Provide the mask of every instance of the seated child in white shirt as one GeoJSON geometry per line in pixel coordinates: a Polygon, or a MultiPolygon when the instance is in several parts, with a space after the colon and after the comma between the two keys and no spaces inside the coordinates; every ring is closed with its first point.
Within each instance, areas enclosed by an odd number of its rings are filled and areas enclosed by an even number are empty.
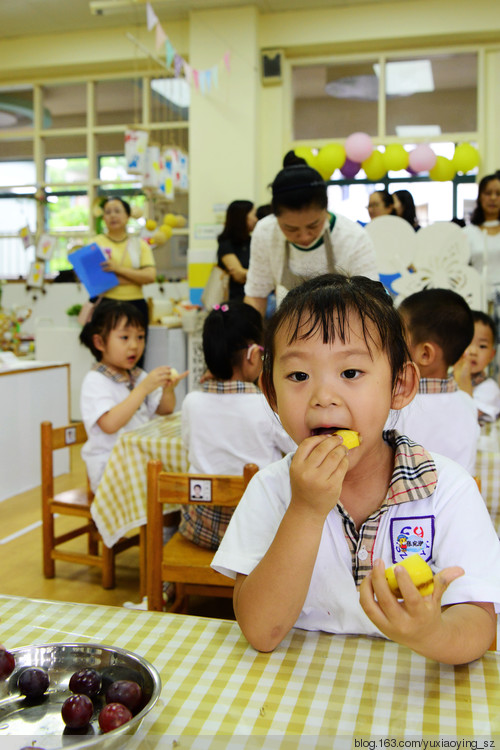
{"type": "Polygon", "coordinates": [[[144,351],[145,335],[142,314],[135,306],[127,302],[102,300],[95,308],[90,322],[83,327],[80,336],[81,342],[91,350],[97,361],[85,377],[81,389],[81,412],[88,438],[81,451],[82,457],[85,462],[92,492],[96,491],[112,449],[120,433],[138,427],[151,419],[155,414],[162,415],[173,412],[175,405],[174,387],[187,373],[173,377],[170,366],[160,366],[148,373],[136,366],[144,351]]]}
{"type": "MultiPolygon", "coordinates": [[[[259,311],[244,302],[231,301],[212,310],[205,320],[203,331],[203,350],[206,364],[214,379],[205,380],[200,391],[192,391],[185,397],[182,406],[182,438],[188,454],[190,472],[200,474],[226,474],[241,475],[245,463],[253,463],[261,468],[281,458],[283,454],[295,449],[296,445],[283,429],[278,419],[269,406],[261,390],[255,383],[262,370],[263,321],[259,311]]],[[[233,513],[233,509],[201,506],[184,507],[179,531],[187,538],[202,547],[217,549],[233,513]]]]}
{"type": "Polygon", "coordinates": [[[402,301],[398,309],[406,328],[410,353],[420,372],[420,379],[418,393],[410,404],[396,414],[391,414],[387,427],[393,427],[430,450],[440,453],[458,462],[474,476],[479,429],[477,407],[470,395],[459,388],[453,375],[448,375],[449,370],[460,358],[472,340],[474,329],[472,313],[467,303],[462,296],[448,289],[426,289],[411,295],[402,301]]]}
{"type": "Polygon", "coordinates": [[[390,408],[400,409],[410,402],[418,389],[418,372],[409,357],[401,320],[382,284],[366,278],[329,274],[311,279],[290,291],[267,325],[262,383],[268,401],[299,448],[295,452],[259,471],[250,482],[213,560],[214,569],[236,579],[233,600],[237,620],[248,641],[259,651],[272,651],[293,627],[345,634],[383,635],[427,657],[450,664],[462,664],[480,657],[492,643],[496,630],[495,610],[500,611],[500,543],[474,479],[461,466],[441,455],[431,453],[395,431],[383,433],[390,408]],[[434,573],[434,593],[423,598],[403,568],[395,569],[402,601],[390,591],[384,568],[405,558],[411,547],[429,563],[434,573]],[[360,432],[360,446],[347,450],[336,431],[339,427],[360,432]]]}
{"type": "Polygon", "coordinates": [[[488,315],[481,311],[473,311],[474,327],[474,338],[459,362],[454,369],[454,374],[460,387],[472,396],[477,406],[480,424],[495,421],[500,414],[500,388],[497,382],[487,374],[488,365],[494,360],[496,352],[496,326],[494,320],[488,315]]]}

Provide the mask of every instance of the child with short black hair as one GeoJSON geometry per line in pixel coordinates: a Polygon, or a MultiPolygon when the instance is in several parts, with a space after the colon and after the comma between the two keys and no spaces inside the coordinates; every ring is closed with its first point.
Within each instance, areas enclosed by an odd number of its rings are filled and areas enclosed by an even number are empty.
{"type": "Polygon", "coordinates": [[[454,369],[454,374],[460,388],[471,394],[478,409],[479,424],[495,421],[500,414],[500,389],[498,384],[493,378],[488,376],[488,367],[495,357],[496,351],[497,330],[494,320],[483,311],[472,311],[474,322],[474,338],[459,362],[454,369]]]}
{"type": "Polygon", "coordinates": [[[449,664],[468,662],[481,656],[492,642],[496,631],[495,609],[500,610],[500,544],[474,480],[464,469],[442,455],[433,454],[396,432],[382,432],[390,409],[401,409],[409,403],[418,389],[418,371],[409,358],[401,320],[382,284],[363,277],[346,277],[335,274],[314,278],[289,292],[270,322],[266,338],[262,386],[271,405],[298,446],[296,452],[258,472],[250,482],[213,560],[214,569],[236,579],[233,600],[237,620],[250,643],[260,651],[272,651],[293,627],[345,634],[383,635],[426,656],[449,664]],[[423,598],[402,567],[396,571],[402,602],[389,590],[384,568],[405,558],[410,547],[429,562],[434,572],[434,593],[423,598]],[[360,445],[348,451],[335,431],[341,427],[360,432],[360,445]]]}
{"type": "MultiPolygon", "coordinates": [[[[245,464],[254,463],[260,468],[282,457],[283,454],[297,447],[284,431],[268,405],[260,389],[255,383],[262,370],[263,321],[256,309],[242,302],[231,301],[214,308],[206,318],[203,330],[203,350],[207,366],[213,377],[202,384],[202,391],[191,391],[184,399],[182,406],[182,431],[183,441],[188,453],[190,472],[198,474],[218,474],[241,475],[245,464]]],[[[233,513],[232,508],[184,507],[179,531],[187,538],[204,548],[217,549],[233,513]]]]}
{"type": "Polygon", "coordinates": [[[474,329],[472,313],[465,299],[454,291],[447,289],[426,289],[413,294],[403,300],[398,309],[406,328],[409,348],[413,362],[418,366],[421,378],[417,395],[410,404],[389,419],[388,424],[430,450],[438,452],[458,462],[474,476],[476,468],[476,456],[479,431],[477,407],[471,396],[459,388],[453,374],[448,374],[451,368],[460,358],[472,340],[474,329]]]}
{"type": "Polygon", "coordinates": [[[81,451],[86,466],[92,492],[96,491],[112,449],[120,433],[138,427],[151,419],[155,414],[162,415],[172,413],[175,407],[174,387],[187,373],[176,375],[169,366],[157,367],[148,374],[137,366],[145,348],[145,333],[142,313],[137,307],[128,302],[102,300],[95,308],[91,320],[83,328],[80,334],[80,341],[90,349],[96,360],[91,370],[84,378],[81,390],[81,412],[88,438],[81,451]]]}

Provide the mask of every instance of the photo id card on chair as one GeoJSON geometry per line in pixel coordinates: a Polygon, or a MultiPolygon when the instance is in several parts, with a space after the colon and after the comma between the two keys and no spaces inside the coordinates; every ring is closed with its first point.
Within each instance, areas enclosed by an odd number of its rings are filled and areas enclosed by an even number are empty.
{"type": "Polygon", "coordinates": [[[189,483],[189,500],[192,501],[212,503],[212,479],[190,478],[189,483]]]}

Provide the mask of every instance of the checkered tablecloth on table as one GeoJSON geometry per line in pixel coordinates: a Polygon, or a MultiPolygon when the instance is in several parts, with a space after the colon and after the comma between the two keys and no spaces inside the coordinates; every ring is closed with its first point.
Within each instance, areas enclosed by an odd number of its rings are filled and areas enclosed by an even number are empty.
{"type": "Polygon", "coordinates": [[[498,422],[488,423],[481,428],[481,434],[479,439],[476,463],[476,475],[481,479],[481,492],[489,511],[494,527],[500,536],[500,423],[498,422]]]}
{"type": "MultiPolygon", "coordinates": [[[[36,601],[11,597],[0,597],[0,642],[9,647],[58,642],[96,643],[129,649],[147,659],[160,672],[163,692],[155,708],[148,714],[133,742],[133,747],[164,750],[191,748],[244,748],[355,747],[353,738],[443,738],[472,737],[483,740],[500,737],[500,652],[491,652],[469,665],[455,667],[437,664],[387,640],[293,630],[272,654],[256,653],[247,643],[235,622],[180,615],[133,611],[112,607],[36,601]]],[[[401,747],[405,745],[379,745],[375,747],[401,747]]]]}
{"type": "Polygon", "coordinates": [[[180,412],[163,417],[158,417],[137,429],[122,434],[118,439],[111,454],[91,507],[91,512],[97,527],[107,546],[111,547],[127,532],[145,524],[147,520],[147,464],[150,459],[160,459],[165,470],[182,472],[188,469],[187,456],[182,444],[180,435],[181,425],[180,412]]]}

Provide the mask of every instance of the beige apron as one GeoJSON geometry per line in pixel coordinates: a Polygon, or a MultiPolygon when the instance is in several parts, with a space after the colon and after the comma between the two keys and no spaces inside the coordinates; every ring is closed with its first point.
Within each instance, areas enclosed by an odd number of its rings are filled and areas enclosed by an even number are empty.
{"type": "MultiPolygon", "coordinates": [[[[290,268],[290,243],[286,240],[284,259],[281,276],[278,286],[277,292],[278,304],[279,304],[287,292],[304,282],[306,278],[293,273],[290,268]]],[[[327,270],[330,274],[335,272],[335,261],[332,241],[331,238],[331,228],[329,225],[323,235],[323,239],[327,264],[327,270]]]]}

